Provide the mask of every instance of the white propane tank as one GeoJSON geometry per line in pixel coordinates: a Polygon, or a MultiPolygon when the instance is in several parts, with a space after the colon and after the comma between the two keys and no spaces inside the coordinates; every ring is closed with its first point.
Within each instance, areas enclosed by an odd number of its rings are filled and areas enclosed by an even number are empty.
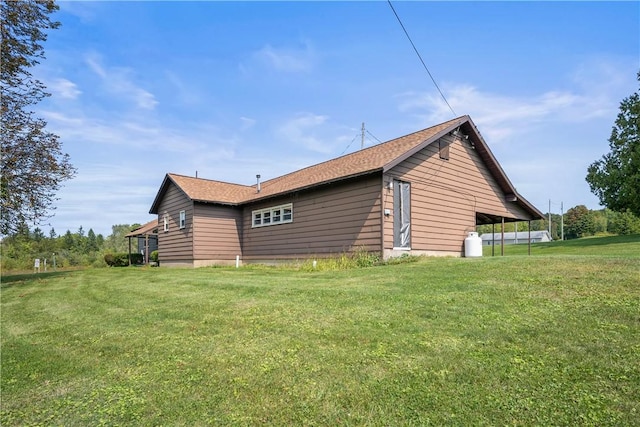
{"type": "Polygon", "coordinates": [[[479,236],[477,232],[469,232],[467,237],[464,242],[465,252],[465,257],[481,257],[483,252],[482,247],[482,240],[479,236]]]}

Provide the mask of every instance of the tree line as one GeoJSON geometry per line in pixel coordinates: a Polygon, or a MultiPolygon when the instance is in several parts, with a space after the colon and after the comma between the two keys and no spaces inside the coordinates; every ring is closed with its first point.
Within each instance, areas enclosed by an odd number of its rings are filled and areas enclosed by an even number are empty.
{"type": "MultiPolygon", "coordinates": [[[[74,232],[67,230],[64,234],[58,235],[53,227],[47,235],[38,227],[31,230],[23,223],[15,232],[3,238],[0,258],[2,271],[21,270],[28,270],[33,268],[35,259],[41,259],[41,271],[45,258],[49,268],[53,268],[55,258],[55,266],[61,268],[76,267],[106,267],[105,254],[121,253],[128,252],[128,239],[124,237],[131,231],[139,228],[141,224],[125,224],[113,225],[111,234],[105,238],[102,234],[96,234],[91,228],[87,231],[81,226],[74,232]]],[[[132,239],[132,251],[137,252],[137,242],[132,239]]]]}
{"type": "MultiPolygon", "coordinates": [[[[90,230],[85,233],[81,226],[74,234],[69,231],[60,236],[52,230],[47,237],[38,227],[32,230],[22,224],[41,224],[55,209],[56,194],[63,182],[74,177],[76,172],[57,135],[47,130],[47,122],[33,112],[34,106],[50,94],[43,83],[30,72],[44,57],[44,44],[50,31],[59,27],[60,23],[49,17],[59,9],[54,0],[0,0],[1,35],[0,100],[0,119],[2,127],[0,171],[0,236],[4,236],[2,244],[2,268],[30,266],[34,257],[45,258],[56,252],[61,266],[88,265],[103,265],[104,261],[99,255],[106,251],[125,252],[127,242],[122,231],[132,226],[114,225],[112,234],[106,238],[90,230]]],[[[584,237],[600,233],[615,234],[632,234],[640,232],[638,217],[640,213],[640,89],[623,99],[609,139],[610,151],[589,166],[586,178],[591,190],[608,209],[593,212],[582,205],[571,208],[563,218],[555,214],[551,214],[551,235],[556,240],[563,234],[560,225],[564,219],[564,238],[584,237]]],[[[548,219],[531,222],[532,230],[549,230],[548,219]]],[[[479,232],[491,232],[491,226],[481,226],[479,232]]],[[[528,223],[518,223],[519,230],[527,230],[528,223]]],[[[507,224],[507,230],[513,231],[515,224],[507,224]]],[[[640,72],[635,76],[640,84],[640,72]]]]}
{"type": "MultiPolygon", "coordinates": [[[[564,234],[564,239],[572,239],[600,235],[619,235],[640,234],[640,218],[629,210],[618,212],[607,208],[599,210],[591,210],[582,204],[571,208],[563,215],[551,213],[551,237],[555,240],[560,240],[564,234]]],[[[505,231],[508,232],[529,230],[529,222],[520,222],[516,223],[505,223],[505,231]]],[[[531,231],[549,230],[549,213],[544,220],[531,221],[531,231]]],[[[483,225],[476,228],[480,234],[491,233],[494,228],[492,225],[483,225]]],[[[500,232],[500,225],[495,225],[495,233],[500,232]]]]}
{"type": "MultiPolygon", "coordinates": [[[[102,234],[96,234],[91,228],[86,232],[81,225],[74,233],[69,230],[59,236],[53,228],[46,234],[38,227],[30,230],[24,223],[13,233],[2,240],[2,250],[0,254],[2,271],[29,270],[33,268],[35,259],[46,260],[49,268],[53,268],[54,258],[58,268],[80,267],[106,267],[105,255],[129,252],[127,234],[140,227],[140,224],[125,224],[113,225],[111,234],[105,238],[102,234]]],[[[564,239],[572,239],[597,235],[619,235],[640,234],[640,218],[630,211],[619,212],[608,209],[590,210],[582,204],[569,209],[563,216],[551,213],[551,235],[554,240],[559,240],[564,232],[564,239]]],[[[529,230],[529,222],[505,223],[505,232],[529,230]]],[[[531,230],[549,230],[548,214],[546,219],[531,221],[531,230]]],[[[490,225],[477,226],[478,233],[491,233],[494,228],[490,225]]],[[[137,252],[137,242],[132,239],[132,251],[137,252]]],[[[495,232],[500,232],[500,226],[496,225],[495,232]]]]}

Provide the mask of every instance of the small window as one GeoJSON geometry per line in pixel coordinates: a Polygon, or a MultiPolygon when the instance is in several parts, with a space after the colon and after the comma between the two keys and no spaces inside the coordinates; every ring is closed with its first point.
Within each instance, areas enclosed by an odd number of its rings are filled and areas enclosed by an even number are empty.
{"type": "Polygon", "coordinates": [[[293,217],[292,204],[289,204],[257,210],[252,212],[252,227],[258,227],[288,223],[293,221],[293,217]]]}
{"type": "Polygon", "coordinates": [[[166,212],[163,216],[163,230],[164,232],[168,232],[169,230],[169,220],[168,215],[166,212]]]}
{"type": "Polygon", "coordinates": [[[448,141],[447,141],[442,138],[440,139],[439,140],[439,153],[440,159],[447,160],[449,160],[449,145],[448,141]]]}
{"type": "Polygon", "coordinates": [[[291,207],[285,208],[287,207],[283,208],[283,222],[288,222],[292,221],[292,209],[291,207]]]}
{"type": "Polygon", "coordinates": [[[186,227],[186,214],[185,210],[181,210],[179,216],[179,228],[182,229],[186,227]]]}

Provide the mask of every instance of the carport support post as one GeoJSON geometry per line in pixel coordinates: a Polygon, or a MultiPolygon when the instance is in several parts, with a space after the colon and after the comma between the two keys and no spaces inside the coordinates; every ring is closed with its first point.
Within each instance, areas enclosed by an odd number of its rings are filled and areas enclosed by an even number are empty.
{"type": "Polygon", "coordinates": [[[495,256],[495,223],[496,222],[492,223],[492,236],[491,245],[492,243],[491,253],[492,257],[495,256]]]}
{"type": "Polygon", "coordinates": [[[148,265],[149,263],[149,235],[147,234],[145,234],[145,265],[148,265]]]}
{"type": "Polygon", "coordinates": [[[501,256],[504,256],[504,252],[505,236],[504,237],[505,229],[505,221],[503,216],[501,219],[501,256]]]}
{"type": "Polygon", "coordinates": [[[528,223],[528,255],[531,255],[531,220],[529,220],[528,223]]]}
{"type": "Polygon", "coordinates": [[[128,252],[128,256],[129,266],[131,266],[131,237],[128,237],[128,248],[129,248],[128,252]]]}

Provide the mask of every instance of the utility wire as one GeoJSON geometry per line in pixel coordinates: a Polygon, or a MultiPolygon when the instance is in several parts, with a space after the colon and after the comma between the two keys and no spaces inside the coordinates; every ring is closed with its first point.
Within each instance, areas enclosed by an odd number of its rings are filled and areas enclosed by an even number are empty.
{"type": "Polygon", "coordinates": [[[382,143],[382,141],[380,141],[377,137],[367,130],[365,130],[367,134],[368,134],[375,139],[378,143],[382,143]]]}
{"type": "Polygon", "coordinates": [[[390,0],[387,1],[397,19],[405,34],[412,46],[414,50],[428,74],[441,96],[444,101],[451,111],[456,118],[457,115],[447,100],[445,96],[436,82],[420,54],[402,22],[390,0]]]}
{"type": "Polygon", "coordinates": [[[345,153],[356,139],[357,138],[361,135],[360,134],[356,134],[352,140],[343,151],[340,155],[341,156],[345,153]]]}

